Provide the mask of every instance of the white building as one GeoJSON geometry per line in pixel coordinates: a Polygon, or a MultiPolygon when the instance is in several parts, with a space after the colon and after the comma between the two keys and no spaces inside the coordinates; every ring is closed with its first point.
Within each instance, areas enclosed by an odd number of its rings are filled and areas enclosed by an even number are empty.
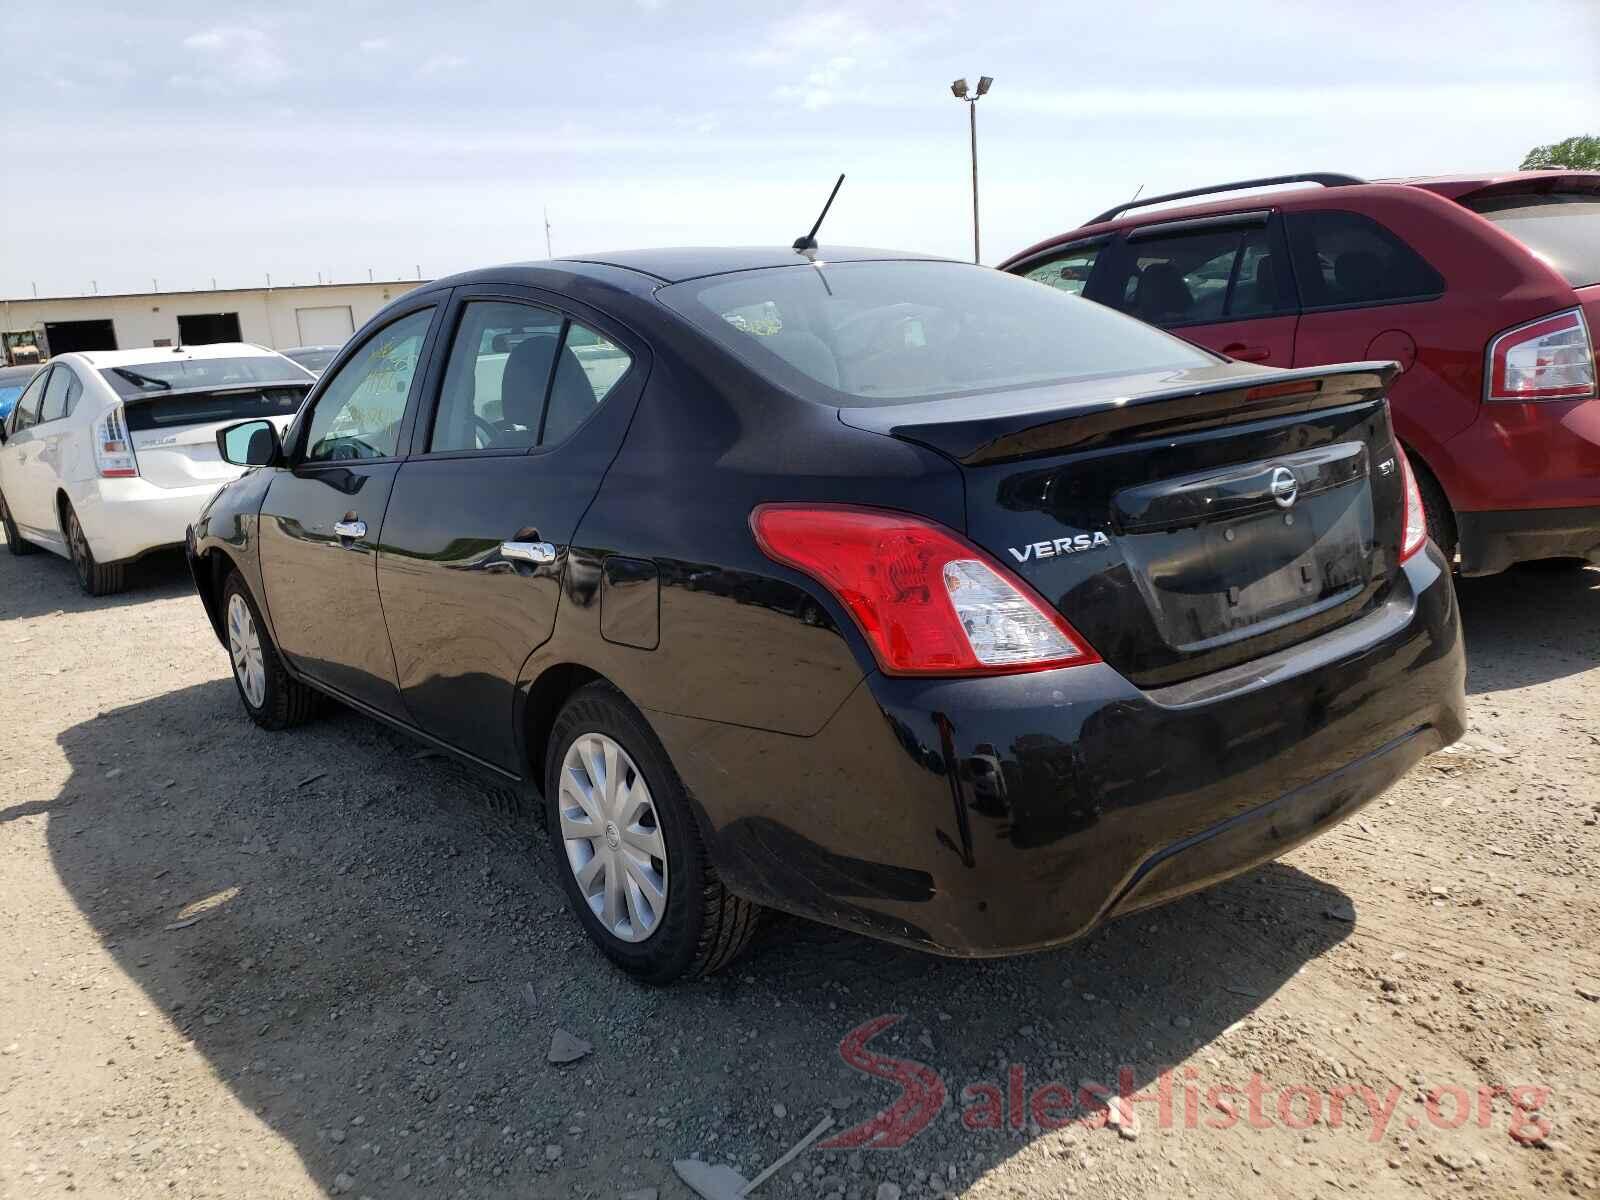
{"type": "Polygon", "coordinates": [[[250,342],[276,349],[305,345],[339,344],[393,298],[422,285],[421,279],[400,281],[178,292],[0,300],[0,332],[33,331],[49,355],[76,350],[119,349],[235,341],[250,342]]]}

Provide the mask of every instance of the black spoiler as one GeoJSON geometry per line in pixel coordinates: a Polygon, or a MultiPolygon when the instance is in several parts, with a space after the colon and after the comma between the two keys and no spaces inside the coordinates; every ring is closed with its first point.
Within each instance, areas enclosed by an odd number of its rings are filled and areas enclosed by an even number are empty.
{"type": "Polygon", "coordinates": [[[1041,453],[1086,450],[1112,442],[1170,436],[1254,420],[1370,402],[1382,398],[1401,368],[1394,362],[1372,361],[1284,370],[1229,363],[1211,367],[1128,376],[1119,375],[1012,391],[896,405],[841,408],[838,415],[845,424],[924,445],[967,466],[1025,458],[1041,453]]]}

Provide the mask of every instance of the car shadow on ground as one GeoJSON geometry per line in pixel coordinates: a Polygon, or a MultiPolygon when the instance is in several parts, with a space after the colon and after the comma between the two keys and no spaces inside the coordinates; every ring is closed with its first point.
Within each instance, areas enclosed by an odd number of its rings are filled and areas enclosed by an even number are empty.
{"type": "Polygon", "coordinates": [[[1493,576],[1455,579],[1462,614],[1468,662],[1467,690],[1470,695],[1536,685],[1593,668],[1600,660],[1600,570],[1563,563],[1525,563],[1493,576]]]}
{"type": "Polygon", "coordinates": [[[4,587],[0,591],[0,619],[29,618],[62,612],[75,613],[130,606],[157,599],[170,598],[193,590],[193,581],[181,550],[157,551],[128,565],[125,589],[109,596],[91,597],[80,588],[72,562],[40,548],[32,555],[12,558],[8,550],[2,552],[8,568],[4,587]]]}
{"type": "MultiPolygon", "coordinates": [[[[964,1130],[965,1087],[987,1081],[1007,1096],[1013,1063],[1022,1065],[1029,1095],[1046,1082],[1115,1081],[1123,1066],[1140,1088],[1251,1013],[1302,966],[1346,937],[1354,914],[1345,894],[1281,863],[1107,928],[1065,950],[998,961],[945,961],[789,919],[772,919],[751,957],[715,979],[662,991],[629,983],[593,950],[566,909],[533,820],[504,808],[474,775],[384,727],[340,708],[294,733],[266,734],[242,717],[231,680],[220,679],[105,712],[58,737],[72,774],[55,799],[0,809],[0,822],[43,814],[58,875],[117,963],[247,1107],[293,1147],[321,1187],[377,1195],[608,1195],[655,1185],[665,1200],[686,1195],[669,1162],[696,1153],[755,1175],[825,1113],[843,1130],[869,1120],[901,1095],[894,1080],[842,1061],[840,1042],[869,1020],[898,1015],[869,1049],[934,1068],[946,1097],[904,1149],[812,1150],[795,1166],[837,1172],[866,1197],[891,1173],[908,1184],[918,1169],[944,1173],[929,1192],[961,1188],[1041,1134],[1032,1123],[1003,1112],[1001,1131],[964,1130]],[[571,1067],[551,1066],[546,1053],[557,1028],[593,1043],[592,1053],[571,1067]]],[[[788,1169],[761,1189],[766,1197],[826,1195],[832,1181],[792,1182],[788,1169]]],[[[148,1156],[126,1170],[161,1171],[148,1156]]]]}

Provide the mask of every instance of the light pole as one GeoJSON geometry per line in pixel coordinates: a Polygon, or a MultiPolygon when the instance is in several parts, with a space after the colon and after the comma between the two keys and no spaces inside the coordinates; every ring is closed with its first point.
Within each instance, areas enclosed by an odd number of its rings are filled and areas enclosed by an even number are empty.
{"type": "Polygon", "coordinates": [[[974,264],[979,264],[980,257],[978,182],[975,113],[976,102],[988,92],[993,82],[993,77],[981,76],[975,89],[969,95],[969,87],[965,77],[954,81],[951,86],[952,95],[968,104],[971,150],[974,264]]]}

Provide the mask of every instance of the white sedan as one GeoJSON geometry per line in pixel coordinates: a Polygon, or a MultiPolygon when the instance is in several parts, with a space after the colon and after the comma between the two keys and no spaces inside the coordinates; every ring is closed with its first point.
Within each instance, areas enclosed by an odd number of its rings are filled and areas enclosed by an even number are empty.
{"type": "Polygon", "coordinates": [[[127,563],[151,551],[183,543],[188,525],[219,486],[242,473],[221,458],[214,436],[219,429],[235,421],[265,417],[286,429],[315,379],[281,354],[253,345],[232,343],[189,347],[71,353],[57,357],[31,381],[0,429],[0,520],[13,555],[42,547],[73,560],[83,589],[95,596],[122,588],[127,563]]]}

